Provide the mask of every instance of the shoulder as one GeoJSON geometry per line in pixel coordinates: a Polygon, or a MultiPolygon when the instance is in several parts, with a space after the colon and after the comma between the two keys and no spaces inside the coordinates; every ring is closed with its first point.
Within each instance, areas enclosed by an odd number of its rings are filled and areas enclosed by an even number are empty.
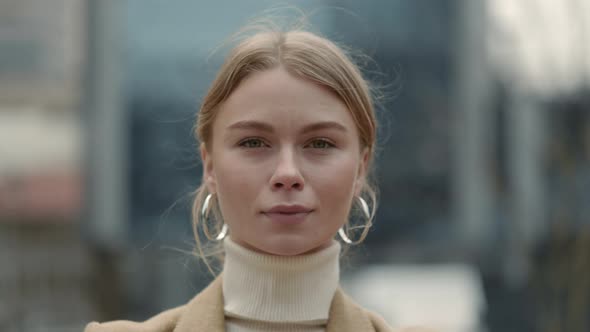
{"type": "Polygon", "coordinates": [[[329,329],[327,330],[340,331],[344,330],[349,331],[363,331],[386,332],[435,332],[437,331],[422,327],[414,327],[394,328],[386,322],[384,318],[377,314],[361,306],[341,290],[338,290],[336,298],[338,299],[335,304],[332,313],[339,318],[336,318],[345,324],[342,328],[337,328],[329,329]],[[353,328],[347,329],[347,328],[355,326],[353,328]]]}
{"type": "Polygon", "coordinates": [[[361,331],[384,332],[394,332],[394,330],[382,317],[371,311],[364,308],[357,303],[339,287],[333,299],[330,311],[327,331],[361,331]]]}
{"type": "Polygon", "coordinates": [[[198,326],[198,331],[212,331],[223,330],[223,304],[221,274],[203,290],[199,293],[190,301],[186,304],[163,312],[143,322],[138,322],[121,320],[103,323],[92,322],[86,326],[84,332],[182,332],[195,331],[195,327],[198,326]]]}
{"type": "Polygon", "coordinates": [[[429,328],[416,326],[414,327],[406,327],[397,329],[393,329],[382,317],[372,312],[368,311],[367,313],[375,331],[382,331],[405,332],[438,332],[429,328]]]}
{"type": "Polygon", "coordinates": [[[185,306],[182,306],[167,310],[143,322],[139,322],[120,320],[110,322],[102,323],[93,322],[88,324],[83,332],[172,332],[174,329],[181,315],[184,310],[185,306]]]}
{"type": "Polygon", "coordinates": [[[380,332],[394,332],[393,328],[379,315],[371,311],[364,309],[362,310],[366,313],[365,314],[369,319],[374,330],[380,332]]]}
{"type": "Polygon", "coordinates": [[[370,320],[374,331],[381,332],[436,332],[436,331],[428,328],[422,327],[408,327],[395,329],[390,326],[382,317],[370,311],[365,311],[370,320]]]}

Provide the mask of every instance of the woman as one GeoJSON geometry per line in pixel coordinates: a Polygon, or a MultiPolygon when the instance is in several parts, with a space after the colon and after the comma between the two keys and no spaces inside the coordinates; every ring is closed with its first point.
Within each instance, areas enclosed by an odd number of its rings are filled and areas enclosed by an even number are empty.
{"type": "Polygon", "coordinates": [[[382,318],[358,306],[338,288],[340,243],[335,240],[337,234],[347,244],[362,242],[374,217],[375,191],[367,181],[375,148],[376,122],[369,87],[357,68],[333,42],[308,32],[295,30],[287,32],[264,31],[245,39],[231,51],[204,100],[197,121],[196,131],[203,163],[203,182],[197,193],[193,208],[195,234],[199,251],[203,254],[197,226],[202,226],[209,237],[209,222],[218,232],[211,238],[221,242],[225,253],[222,272],[210,285],[187,304],[164,312],[142,323],[119,321],[101,324],[91,323],[86,328],[87,332],[114,331],[329,331],[393,331],[382,318]],[[365,223],[358,239],[351,240],[347,233],[349,216],[359,210],[365,223]],[[371,198],[372,211],[364,198],[371,198]]]}

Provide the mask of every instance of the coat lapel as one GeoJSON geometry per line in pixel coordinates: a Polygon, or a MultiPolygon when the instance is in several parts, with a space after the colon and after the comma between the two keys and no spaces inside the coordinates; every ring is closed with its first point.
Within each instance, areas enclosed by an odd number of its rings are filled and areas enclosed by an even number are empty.
{"type": "Polygon", "coordinates": [[[373,326],[367,314],[358,306],[338,287],[331,304],[328,323],[327,322],[326,332],[356,332],[361,331],[365,332],[374,331],[373,326]]]}
{"type": "Polygon", "coordinates": [[[220,274],[215,280],[188,303],[173,332],[225,332],[224,321],[223,296],[222,293],[222,277],[220,274]]]}
{"type": "MultiPolygon", "coordinates": [[[[212,283],[189,302],[186,306],[184,311],[179,319],[174,332],[225,332],[222,286],[222,275],[219,275],[212,283]]],[[[334,296],[330,309],[329,318],[325,332],[356,332],[375,331],[368,315],[358,306],[339,288],[338,288],[334,296]]]]}

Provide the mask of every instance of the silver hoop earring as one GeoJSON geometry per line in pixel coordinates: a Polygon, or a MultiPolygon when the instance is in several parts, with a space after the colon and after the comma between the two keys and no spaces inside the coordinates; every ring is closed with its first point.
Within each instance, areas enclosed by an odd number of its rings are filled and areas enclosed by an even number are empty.
{"type": "MultiPolygon", "coordinates": [[[[370,221],[371,215],[368,204],[367,203],[362,197],[358,196],[357,198],[359,201],[364,215],[367,220],[367,222],[364,227],[365,229],[371,226],[370,221]]],[[[343,228],[341,227],[338,231],[338,233],[341,238],[345,243],[353,245],[359,244],[362,241],[352,241],[347,235],[343,228]]]]}
{"type": "MultiPolygon", "coordinates": [[[[207,212],[212,195],[210,192],[205,199],[203,205],[201,212],[201,216],[203,220],[207,217],[207,212]]],[[[216,241],[220,241],[220,240],[224,239],[227,234],[228,230],[228,228],[227,224],[223,223],[222,228],[220,232],[215,238],[216,241]]]]}
{"type": "Polygon", "coordinates": [[[363,212],[365,216],[368,220],[371,218],[371,215],[369,207],[367,203],[362,197],[359,196],[357,197],[361,205],[363,212]]]}

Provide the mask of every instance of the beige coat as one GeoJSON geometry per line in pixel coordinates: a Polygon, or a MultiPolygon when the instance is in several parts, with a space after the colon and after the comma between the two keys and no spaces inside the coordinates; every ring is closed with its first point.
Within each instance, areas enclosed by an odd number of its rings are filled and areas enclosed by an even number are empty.
{"type": "MultiPolygon", "coordinates": [[[[83,332],[210,332],[220,332],[225,331],[221,275],[206,288],[191,300],[188,304],[165,311],[144,322],[136,322],[119,320],[100,324],[95,322],[89,323],[83,332]]],[[[326,331],[331,332],[384,332],[393,331],[382,318],[360,307],[339,289],[335,293],[330,310],[326,331]]],[[[403,330],[403,332],[427,332],[424,330],[403,330]]]]}

